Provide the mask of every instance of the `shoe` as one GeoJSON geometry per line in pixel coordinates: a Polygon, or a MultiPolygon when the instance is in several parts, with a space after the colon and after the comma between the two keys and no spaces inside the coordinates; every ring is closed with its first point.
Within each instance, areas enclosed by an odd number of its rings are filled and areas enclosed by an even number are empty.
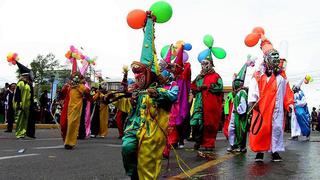
{"type": "MultiPolygon", "coordinates": [[[[238,149],[237,147],[233,145],[234,146],[231,146],[228,148],[227,149],[228,152],[235,152],[236,149],[238,149]]],[[[240,150],[241,149],[239,149],[239,150],[240,150]]]]}
{"type": "Polygon", "coordinates": [[[9,133],[13,132],[11,131],[13,130],[7,130],[3,132],[9,133]]]}
{"type": "Polygon", "coordinates": [[[200,144],[196,143],[194,145],[194,150],[199,150],[200,146],[200,144]]]}
{"type": "Polygon", "coordinates": [[[96,135],[92,135],[94,134],[90,135],[91,138],[96,138],[96,135]]]}
{"type": "Polygon", "coordinates": [[[240,148],[240,152],[242,153],[246,153],[247,151],[247,149],[245,148],[240,148]]]}
{"type": "Polygon", "coordinates": [[[179,149],[183,149],[184,147],[184,143],[179,143],[178,146],[179,149]]]}
{"type": "Polygon", "coordinates": [[[277,152],[273,152],[275,153],[272,153],[272,161],[275,162],[279,162],[283,161],[279,154],[277,152]]]}
{"type": "Polygon", "coordinates": [[[73,146],[69,145],[65,144],[67,145],[64,145],[64,148],[68,150],[72,150],[73,148],[73,146]]]}
{"type": "Polygon", "coordinates": [[[255,158],[255,162],[263,162],[264,154],[265,153],[257,153],[256,157],[255,158]]]}
{"type": "Polygon", "coordinates": [[[298,136],[296,136],[288,138],[288,140],[298,141],[298,136]]]}

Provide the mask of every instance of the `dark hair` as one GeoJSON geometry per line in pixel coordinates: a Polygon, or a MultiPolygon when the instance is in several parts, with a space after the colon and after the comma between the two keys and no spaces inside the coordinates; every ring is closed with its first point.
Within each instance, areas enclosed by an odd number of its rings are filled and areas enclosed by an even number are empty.
{"type": "Polygon", "coordinates": [[[314,107],[311,109],[316,110],[316,108],[314,107]]]}

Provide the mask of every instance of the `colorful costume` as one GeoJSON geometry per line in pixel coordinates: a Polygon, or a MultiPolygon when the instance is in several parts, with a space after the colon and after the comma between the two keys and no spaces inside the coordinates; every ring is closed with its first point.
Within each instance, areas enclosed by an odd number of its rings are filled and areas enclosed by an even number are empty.
{"type": "Polygon", "coordinates": [[[144,39],[141,57],[139,62],[134,61],[131,66],[132,70],[135,75],[136,82],[133,90],[132,91],[132,97],[122,99],[114,103],[118,109],[129,114],[127,120],[125,127],[124,136],[122,139],[122,154],[124,166],[127,174],[133,179],[139,179],[143,180],[148,179],[157,179],[161,170],[161,164],[162,154],[166,141],[166,136],[170,106],[171,103],[176,100],[177,94],[173,92],[166,90],[158,85],[158,81],[159,71],[154,42],[154,25],[155,19],[151,14],[151,12],[147,12],[147,16],[145,28],[144,39]]]}
{"type": "MultiPolygon", "coordinates": [[[[18,81],[14,96],[15,122],[16,120],[16,137],[19,138],[23,138],[27,135],[30,135],[30,127],[29,127],[29,131],[27,134],[28,128],[28,126],[31,126],[29,123],[30,110],[31,102],[33,102],[33,100],[31,100],[32,96],[32,90],[29,82],[33,79],[32,76],[32,71],[18,62],[15,63],[17,64],[21,75],[21,79],[18,81]]],[[[34,134],[30,136],[34,137],[34,134]]]]}
{"type": "Polygon", "coordinates": [[[277,152],[285,150],[283,138],[284,132],[284,120],[285,110],[289,111],[289,105],[292,109],[293,101],[293,93],[285,76],[282,72],[278,51],[274,49],[271,43],[264,37],[264,33],[261,33],[261,48],[264,54],[264,71],[254,73],[254,76],[250,83],[248,97],[248,102],[254,107],[249,136],[249,144],[252,151],[257,152],[256,161],[263,161],[263,152],[269,151],[272,152],[272,161],[281,161],[281,158],[277,152]]]}
{"type": "Polygon", "coordinates": [[[63,139],[63,141],[65,141],[66,133],[67,133],[68,123],[67,119],[68,115],[68,106],[70,99],[70,91],[71,87],[69,83],[66,83],[62,88],[61,92],[61,96],[60,97],[63,101],[63,105],[61,114],[60,119],[60,123],[61,135],[63,139]]]}
{"type": "Polygon", "coordinates": [[[248,125],[247,119],[248,105],[247,101],[248,97],[246,89],[244,87],[245,78],[246,74],[247,68],[250,65],[254,65],[254,61],[252,60],[250,55],[248,55],[248,60],[244,66],[242,68],[233,81],[232,85],[235,95],[233,99],[233,105],[231,113],[230,123],[228,129],[228,135],[229,139],[228,139],[231,147],[226,150],[231,151],[246,152],[247,127],[248,125]]]}
{"type": "Polygon", "coordinates": [[[225,119],[223,128],[223,132],[225,136],[228,140],[229,137],[228,136],[228,130],[230,122],[231,114],[232,116],[233,102],[233,92],[229,92],[225,101],[224,108],[225,119]]]}
{"type": "Polygon", "coordinates": [[[79,83],[79,76],[81,75],[73,75],[73,83],[71,84],[70,93],[69,91],[70,98],[68,106],[68,114],[67,118],[68,122],[68,126],[65,141],[65,148],[68,149],[72,149],[76,144],[78,134],[79,130],[81,114],[83,106],[83,96],[85,96],[89,94],[89,90],[85,87],[84,83],[79,83]]]}
{"type": "MultiPolygon", "coordinates": [[[[222,113],[221,114],[223,95],[223,83],[222,79],[219,74],[215,72],[213,62],[211,51],[212,47],[212,43],[207,47],[210,49],[204,50],[205,54],[203,57],[201,52],[198,58],[202,68],[201,72],[191,84],[191,88],[192,92],[195,96],[193,113],[191,117],[190,123],[193,128],[193,136],[196,142],[194,148],[199,149],[201,145],[207,150],[211,150],[215,147],[215,143],[221,117],[222,113]]],[[[218,58],[224,58],[225,56],[218,58]]]]}
{"type": "MultiPolygon", "coordinates": [[[[294,85],[293,89],[294,93],[294,105],[295,111],[294,111],[296,119],[296,121],[298,124],[298,126],[295,122],[291,123],[296,125],[292,128],[292,132],[301,132],[302,135],[307,137],[308,139],[310,135],[310,116],[306,100],[305,96],[302,90],[300,89],[303,82],[303,80],[300,81],[300,82],[295,85],[294,85]]],[[[292,138],[293,137],[299,136],[301,134],[295,133],[297,134],[293,134],[292,138]]]]}

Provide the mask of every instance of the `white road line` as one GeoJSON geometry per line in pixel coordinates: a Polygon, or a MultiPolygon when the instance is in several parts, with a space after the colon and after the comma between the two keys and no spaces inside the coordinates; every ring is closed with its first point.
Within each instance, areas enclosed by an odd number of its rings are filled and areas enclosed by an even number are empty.
{"type": "Polygon", "coordinates": [[[23,154],[25,155],[20,155],[10,156],[6,156],[0,157],[0,160],[10,159],[15,158],[25,157],[30,156],[34,156],[39,155],[41,154],[23,154]]]}
{"type": "Polygon", "coordinates": [[[24,139],[20,141],[40,141],[53,140],[62,140],[62,138],[45,138],[41,139],[24,139]]]}
{"type": "Polygon", "coordinates": [[[119,144],[103,144],[103,146],[114,147],[121,147],[123,145],[119,144]]]}
{"type": "Polygon", "coordinates": [[[38,147],[31,148],[34,149],[40,150],[43,149],[57,149],[64,148],[64,145],[58,145],[56,146],[52,146],[38,147]]]}

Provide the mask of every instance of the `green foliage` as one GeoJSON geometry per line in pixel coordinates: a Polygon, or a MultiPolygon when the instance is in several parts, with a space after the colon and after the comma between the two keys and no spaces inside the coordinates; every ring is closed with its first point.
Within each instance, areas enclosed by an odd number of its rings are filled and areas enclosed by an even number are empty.
{"type": "Polygon", "coordinates": [[[54,70],[58,68],[59,67],[59,63],[57,59],[55,59],[55,55],[51,53],[50,53],[46,55],[40,55],[40,54],[34,59],[33,60],[30,65],[35,76],[34,82],[37,84],[44,84],[49,83],[46,81],[50,81],[50,77],[55,74],[53,74],[54,70]]]}

